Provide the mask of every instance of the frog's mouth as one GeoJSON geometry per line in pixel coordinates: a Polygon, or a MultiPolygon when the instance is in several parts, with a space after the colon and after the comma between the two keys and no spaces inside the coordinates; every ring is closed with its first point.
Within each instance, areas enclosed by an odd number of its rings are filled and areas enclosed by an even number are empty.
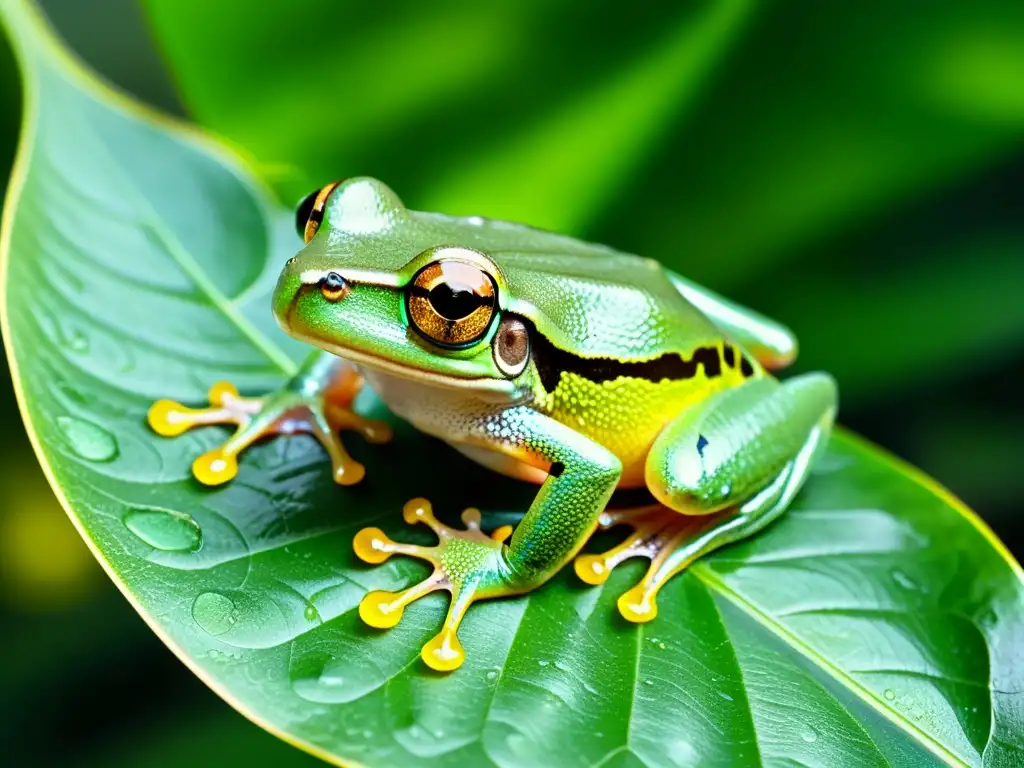
{"type": "Polygon", "coordinates": [[[397,361],[346,345],[329,342],[302,332],[291,322],[292,318],[290,312],[282,325],[285,331],[292,337],[357,364],[396,378],[442,388],[500,395],[505,398],[516,397],[516,385],[510,380],[485,377],[462,377],[440,373],[397,361]]]}
{"type": "Polygon", "coordinates": [[[319,348],[360,365],[400,378],[449,389],[468,390],[480,393],[486,392],[510,396],[515,395],[515,384],[508,380],[483,377],[461,377],[443,374],[402,363],[363,351],[344,346],[325,343],[321,340],[303,339],[319,348]]]}

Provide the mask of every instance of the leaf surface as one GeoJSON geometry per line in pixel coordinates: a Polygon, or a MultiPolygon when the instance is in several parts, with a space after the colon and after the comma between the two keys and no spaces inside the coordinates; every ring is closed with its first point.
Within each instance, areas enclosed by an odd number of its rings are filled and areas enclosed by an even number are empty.
{"type": "MultiPolygon", "coordinates": [[[[151,627],[197,675],[244,714],[283,738],[336,763],[374,766],[549,765],[613,766],[805,764],[834,765],[1012,764],[1023,757],[1024,593],[1020,568],[970,511],[915,472],[849,435],[838,435],[789,515],[762,535],[704,560],[663,590],[659,620],[648,626],[628,625],[615,614],[615,598],[639,578],[639,566],[621,568],[602,588],[584,587],[567,571],[530,596],[474,606],[461,631],[469,660],[457,673],[441,677],[423,669],[418,650],[436,631],[446,604],[438,595],[413,605],[398,628],[381,633],[361,625],[355,609],[365,590],[400,588],[424,573],[419,563],[395,560],[375,569],[355,563],[350,544],[357,529],[374,523],[397,537],[430,538],[403,528],[398,510],[409,497],[425,495],[450,519],[473,503],[496,525],[526,508],[532,488],[497,478],[398,422],[396,443],[382,449],[356,444],[352,450],[368,467],[368,481],[352,490],[334,487],[321,449],[306,436],[274,440],[247,452],[238,478],[223,490],[202,490],[189,475],[190,459],[223,437],[214,429],[162,441],[144,426],[145,409],[158,396],[199,403],[210,383],[227,377],[254,394],[280,385],[305,350],[275,329],[267,299],[279,268],[296,247],[289,217],[230,154],[193,131],[154,117],[98,83],[67,55],[25,2],[4,2],[0,11],[24,71],[27,118],[3,227],[3,327],[21,405],[40,460],[69,514],[97,558],[151,627]]],[[[383,411],[370,395],[361,404],[366,411],[383,411]]]]}

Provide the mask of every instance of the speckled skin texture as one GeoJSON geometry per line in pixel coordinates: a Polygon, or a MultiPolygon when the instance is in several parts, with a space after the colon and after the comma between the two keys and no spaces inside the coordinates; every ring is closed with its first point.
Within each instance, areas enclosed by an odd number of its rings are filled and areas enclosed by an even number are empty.
{"type": "MultiPolygon", "coordinates": [[[[396,552],[426,559],[436,565],[432,577],[402,593],[368,594],[360,613],[373,626],[392,626],[407,603],[434,589],[449,589],[454,597],[444,631],[424,648],[424,659],[437,669],[450,669],[462,662],[455,630],[473,599],[525,592],[543,583],[579,552],[617,486],[645,486],[673,513],[700,515],[733,509],[722,521],[691,533],[663,535],[648,584],[622,612],[634,621],[649,620],[654,609],[644,609],[663,580],[700,554],[758,529],[782,511],[805,477],[809,458],[834,418],[836,395],[833,381],[822,373],[779,384],[766,370],[786,365],[796,354],[796,342],[785,328],[662,269],[656,262],[517,224],[408,211],[386,185],[371,179],[351,179],[320,195],[322,220],[304,249],[284,267],[274,299],[274,314],[287,333],[355,363],[388,406],[422,430],[442,438],[488,466],[541,484],[537,495],[505,547],[470,526],[459,532],[437,524],[423,499],[406,509],[406,521],[429,523],[440,536],[437,547],[425,548],[391,542],[374,528],[357,536],[356,554],[374,563],[396,552]],[[449,259],[483,274],[494,318],[483,335],[452,349],[416,325],[408,310],[417,274],[449,259]],[[496,361],[496,329],[502,316],[514,318],[529,335],[531,354],[524,367],[506,375],[496,361]]],[[[320,352],[291,389],[331,395],[323,383],[336,371],[320,352]]],[[[603,577],[592,557],[593,572],[580,575],[594,583],[603,577]]],[[[432,324],[447,333],[453,329],[440,319],[432,324]]],[[[416,311],[430,311],[421,295],[416,311]]]]}

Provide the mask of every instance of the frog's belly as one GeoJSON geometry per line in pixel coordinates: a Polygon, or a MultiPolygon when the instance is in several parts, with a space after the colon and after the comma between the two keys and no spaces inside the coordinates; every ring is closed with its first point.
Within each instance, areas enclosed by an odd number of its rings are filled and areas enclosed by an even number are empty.
{"type": "MultiPolygon", "coordinates": [[[[548,476],[547,471],[499,452],[466,442],[462,439],[474,431],[473,427],[482,420],[507,408],[509,403],[501,400],[489,400],[460,390],[443,388],[395,376],[363,366],[362,373],[375,391],[394,413],[412,424],[421,431],[444,440],[470,459],[492,470],[511,477],[539,484],[548,476]]],[[[627,428],[628,443],[609,434],[591,434],[586,423],[575,423],[570,414],[552,413],[555,417],[605,445],[623,460],[623,473],[619,483],[622,488],[642,487],[644,483],[644,466],[647,450],[657,434],[657,428],[645,424],[646,429],[637,429],[638,423],[621,422],[627,428]]],[[[658,420],[658,428],[664,421],[663,414],[658,420]]]]}
{"type": "Polygon", "coordinates": [[[501,453],[477,446],[452,441],[448,441],[451,446],[464,455],[479,464],[501,474],[517,479],[537,484],[542,483],[548,476],[548,472],[501,453]]]}

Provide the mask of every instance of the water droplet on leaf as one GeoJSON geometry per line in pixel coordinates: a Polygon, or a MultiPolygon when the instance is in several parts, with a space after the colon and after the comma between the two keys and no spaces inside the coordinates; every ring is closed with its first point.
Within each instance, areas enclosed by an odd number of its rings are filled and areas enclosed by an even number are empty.
{"type": "Polygon", "coordinates": [[[894,701],[896,697],[895,692],[891,689],[885,689],[884,694],[883,692],[884,698],[888,701],[894,701]]]}
{"type": "Polygon", "coordinates": [[[206,592],[199,595],[195,600],[192,607],[192,615],[199,626],[210,635],[215,636],[223,635],[230,630],[237,620],[237,609],[233,601],[225,595],[215,592],[206,592]]]}
{"type": "Polygon", "coordinates": [[[113,459],[119,454],[115,438],[106,430],[90,422],[81,419],[65,416],[59,416],[56,421],[59,428],[67,440],[69,445],[73,452],[82,458],[97,462],[105,462],[113,459]]]}
{"type": "Polygon", "coordinates": [[[202,545],[201,529],[194,519],[186,513],[169,510],[155,509],[139,509],[128,512],[123,521],[126,527],[140,539],[153,548],[165,551],[198,551],[202,545]]]}
{"type": "Polygon", "coordinates": [[[812,727],[810,727],[801,733],[801,737],[803,741],[809,743],[813,743],[817,741],[819,737],[817,730],[812,727]]]}

